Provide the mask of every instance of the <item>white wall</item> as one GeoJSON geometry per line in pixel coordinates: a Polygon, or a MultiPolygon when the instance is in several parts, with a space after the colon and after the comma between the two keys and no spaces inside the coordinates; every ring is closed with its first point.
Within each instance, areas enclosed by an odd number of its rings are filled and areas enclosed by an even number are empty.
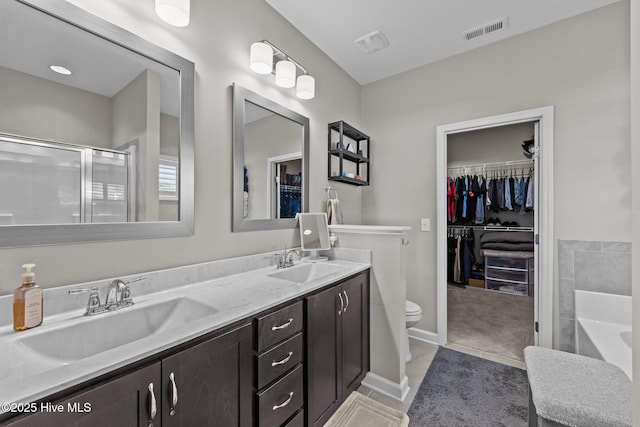
{"type": "MultiPolygon", "coordinates": [[[[310,210],[324,210],[323,199],[327,168],[326,151],[327,123],[343,119],[356,126],[360,125],[360,87],[356,82],[262,0],[191,0],[191,24],[184,28],[174,28],[163,23],[155,14],[153,1],[114,0],[107,2],[88,0],[73,0],[72,3],[195,62],[196,66],[195,229],[193,237],[0,249],[0,294],[7,294],[20,284],[20,264],[30,261],[37,263],[37,280],[44,288],[187,264],[291,247],[299,242],[297,230],[231,233],[232,215],[232,107],[231,84],[235,82],[310,118],[310,210]],[[316,98],[308,101],[297,100],[293,89],[283,90],[275,85],[272,77],[252,73],[248,67],[250,43],[266,38],[302,63],[316,79],[316,98]]],[[[354,222],[360,219],[360,188],[353,187],[339,192],[346,213],[354,222]]]]}
{"type": "Polygon", "coordinates": [[[0,80],[2,84],[0,92],[0,103],[2,110],[0,117],[0,132],[83,145],[111,148],[111,98],[61,84],[3,67],[0,67],[0,80]],[[65,104],[64,112],[58,107],[65,104]]]}
{"type": "MultiPolygon", "coordinates": [[[[640,181],[640,0],[631,0],[631,67],[631,160],[632,182],[636,183],[631,194],[633,200],[632,211],[633,227],[632,246],[636,248],[640,247],[640,185],[636,184],[640,181]]],[[[636,268],[632,268],[632,282],[633,312],[632,329],[633,355],[632,368],[636,378],[640,369],[640,308],[640,273],[636,268]]],[[[633,425],[640,425],[640,381],[634,381],[633,386],[633,425]]],[[[640,250],[632,250],[632,266],[640,266],[640,250]]]]}
{"type": "Polygon", "coordinates": [[[436,232],[419,233],[419,217],[432,218],[432,230],[435,230],[436,204],[436,126],[466,120],[550,105],[555,105],[554,196],[554,239],[614,240],[629,241],[631,228],[631,196],[629,100],[629,1],[622,1],[609,6],[407,72],[363,87],[362,100],[363,121],[366,132],[373,136],[371,160],[374,185],[363,190],[363,223],[409,225],[413,227],[407,252],[407,297],[423,307],[423,320],[417,327],[436,332],[436,232]]]}

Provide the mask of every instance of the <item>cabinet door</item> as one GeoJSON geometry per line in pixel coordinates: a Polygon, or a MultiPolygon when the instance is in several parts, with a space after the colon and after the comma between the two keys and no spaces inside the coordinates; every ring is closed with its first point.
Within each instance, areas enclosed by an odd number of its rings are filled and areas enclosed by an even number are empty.
{"type": "MultiPolygon", "coordinates": [[[[160,361],[154,364],[92,388],[60,401],[54,402],[39,412],[7,423],[6,426],[19,427],[45,426],[50,427],[96,427],[149,426],[154,424],[160,427],[160,361]],[[151,413],[153,403],[149,385],[153,383],[153,394],[156,400],[155,405],[156,412],[152,420],[151,413]]],[[[42,408],[46,403],[38,404],[38,408],[42,408]]]]}
{"type": "Polygon", "coordinates": [[[235,426],[250,426],[252,422],[252,329],[250,324],[216,337],[162,360],[162,376],[163,398],[162,406],[163,426],[189,427],[214,426],[218,427],[235,426]]]}
{"type": "Polygon", "coordinates": [[[337,286],[308,297],[305,299],[307,310],[307,328],[306,332],[307,348],[307,413],[309,426],[322,426],[336,409],[340,402],[340,389],[338,381],[338,355],[340,351],[338,313],[340,306],[338,295],[341,287],[337,286]]]}
{"type": "Polygon", "coordinates": [[[342,293],[345,303],[341,316],[342,359],[341,380],[344,400],[353,390],[357,389],[369,368],[368,357],[368,345],[369,341],[368,326],[368,288],[366,284],[366,274],[362,274],[342,283],[342,293]]]}

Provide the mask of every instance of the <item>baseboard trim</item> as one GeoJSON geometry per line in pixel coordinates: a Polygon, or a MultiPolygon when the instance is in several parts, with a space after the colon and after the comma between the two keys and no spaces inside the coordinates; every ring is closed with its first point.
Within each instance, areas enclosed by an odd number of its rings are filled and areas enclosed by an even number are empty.
{"type": "Polygon", "coordinates": [[[437,345],[438,343],[438,339],[437,334],[427,331],[413,327],[408,329],[408,334],[410,338],[418,339],[419,340],[437,345]]]}
{"type": "Polygon", "coordinates": [[[408,378],[406,374],[400,383],[393,382],[381,376],[371,372],[368,372],[361,384],[373,390],[402,402],[404,401],[408,394],[410,389],[408,385],[408,378]]]}

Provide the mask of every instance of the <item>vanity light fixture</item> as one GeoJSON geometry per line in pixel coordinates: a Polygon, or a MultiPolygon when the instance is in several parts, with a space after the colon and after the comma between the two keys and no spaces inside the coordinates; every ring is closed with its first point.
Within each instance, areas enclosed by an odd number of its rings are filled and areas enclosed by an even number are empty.
{"type": "Polygon", "coordinates": [[[155,9],[156,13],[162,20],[171,25],[178,27],[184,27],[188,25],[190,20],[190,0],[155,0],[155,9]]]}
{"type": "Polygon", "coordinates": [[[286,60],[281,60],[276,63],[275,76],[275,83],[279,86],[285,88],[290,88],[295,86],[296,80],[296,68],[293,62],[286,60]]]}
{"type": "Polygon", "coordinates": [[[64,75],[71,75],[72,73],[72,71],[65,67],[58,65],[50,65],[49,68],[53,71],[59,74],[64,75]]]}
{"type": "Polygon", "coordinates": [[[253,71],[259,74],[270,74],[273,69],[273,49],[267,44],[263,42],[256,42],[251,45],[250,52],[250,66],[253,71]]]}
{"type": "Polygon", "coordinates": [[[262,74],[267,74],[271,73],[275,75],[275,81],[278,86],[286,88],[296,87],[296,95],[301,99],[312,99],[315,95],[315,79],[307,73],[305,68],[285,53],[266,40],[262,40],[251,45],[250,52],[250,68],[257,73],[262,74]],[[300,69],[300,75],[297,75],[300,69]]]}

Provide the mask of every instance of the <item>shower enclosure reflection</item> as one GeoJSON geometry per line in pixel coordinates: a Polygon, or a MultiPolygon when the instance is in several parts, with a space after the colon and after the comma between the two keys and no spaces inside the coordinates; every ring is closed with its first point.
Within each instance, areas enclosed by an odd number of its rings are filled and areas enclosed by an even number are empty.
{"type": "Polygon", "coordinates": [[[135,145],[131,144],[126,151],[119,151],[38,141],[14,137],[0,136],[0,225],[127,222],[136,220],[135,179],[135,145]]]}

